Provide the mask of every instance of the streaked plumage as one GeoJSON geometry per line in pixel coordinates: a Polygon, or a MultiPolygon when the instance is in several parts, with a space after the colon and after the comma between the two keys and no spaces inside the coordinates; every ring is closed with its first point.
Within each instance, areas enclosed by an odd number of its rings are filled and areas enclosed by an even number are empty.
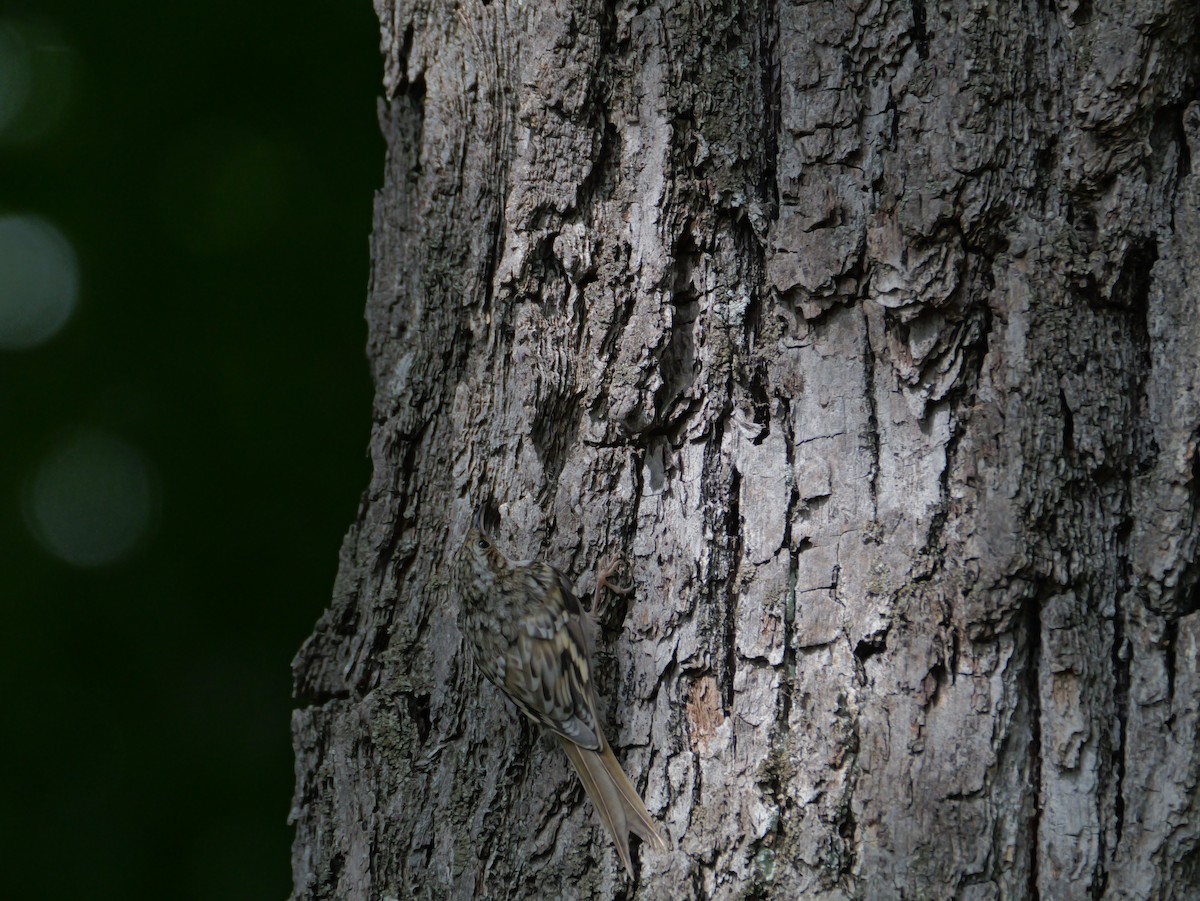
{"type": "Polygon", "coordinates": [[[484,675],[507,695],[527,717],[552,732],[561,743],[611,835],[625,868],[632,874],[628,835],[631,831],[661,851],[667,847],[640,798],[614,756],[601,730],[581,606],[564,576],[546,562],[511,561],[493,545],[478,515],[455,558],[453,572],[460,603],[459,624],[472,649],[474,660],[484,675]]]}

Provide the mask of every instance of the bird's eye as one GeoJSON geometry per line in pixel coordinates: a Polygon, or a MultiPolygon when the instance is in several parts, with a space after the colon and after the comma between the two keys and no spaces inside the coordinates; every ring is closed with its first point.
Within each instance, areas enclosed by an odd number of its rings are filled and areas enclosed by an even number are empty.
{"type": "Polygon", "coordinates": [[[486,550],[491,546],[486,538],[480,537],[477,542],[477,547],[482,550],[486,550]]]}

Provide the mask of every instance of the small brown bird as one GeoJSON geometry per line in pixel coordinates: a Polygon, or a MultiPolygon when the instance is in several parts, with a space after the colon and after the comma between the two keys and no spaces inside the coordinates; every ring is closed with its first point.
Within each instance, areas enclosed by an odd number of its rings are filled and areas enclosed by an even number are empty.
{"type": "MultiPolygon", "coordinates": [[[[506,694],[529,719],[553,732],[563,747],[613,839],[626,870],[632,875],[628,833],[633,832],[660,851],[668,848],[637,793],[617,761],[601,730],[581,606],[565,577],[547,562],[511,561],[497,549],[484,529],[481,513],[476,516],[455,559],[453,569],[456,590],[460,599],[459,625],[472,647],[474,660],[485,676],[506,694]]],[[[607,585],[604,571],[598,578],[596,595],[607,585]]]]}

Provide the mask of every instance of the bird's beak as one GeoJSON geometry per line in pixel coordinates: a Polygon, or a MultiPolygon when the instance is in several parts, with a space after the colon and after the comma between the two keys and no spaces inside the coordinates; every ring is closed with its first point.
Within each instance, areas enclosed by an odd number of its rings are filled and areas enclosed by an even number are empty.
{"type": "Polygon", "coordinates": [[[484,507],[480,506],[476,511],[472,523],[472,527],[482,533],[486,532],[485,531],[483,520],[484,518],[484,507]]]}

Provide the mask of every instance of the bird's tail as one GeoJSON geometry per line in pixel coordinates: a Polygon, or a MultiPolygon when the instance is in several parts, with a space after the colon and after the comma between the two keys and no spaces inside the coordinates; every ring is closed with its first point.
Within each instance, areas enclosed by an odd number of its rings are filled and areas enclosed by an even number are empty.
{"type": "Polygon", "coordinates": [[[613,838],[619,855],[627,871],[632,875],[632,867],[628,835],[632,831],[657,850],[664,851],[669,847],[656,827],[641,799],[620,766],[607,742],[602,738],[603,745],[600,751],[587,750],[566,739],[558,738],[577,772],[601,819],[613,838]]]}

